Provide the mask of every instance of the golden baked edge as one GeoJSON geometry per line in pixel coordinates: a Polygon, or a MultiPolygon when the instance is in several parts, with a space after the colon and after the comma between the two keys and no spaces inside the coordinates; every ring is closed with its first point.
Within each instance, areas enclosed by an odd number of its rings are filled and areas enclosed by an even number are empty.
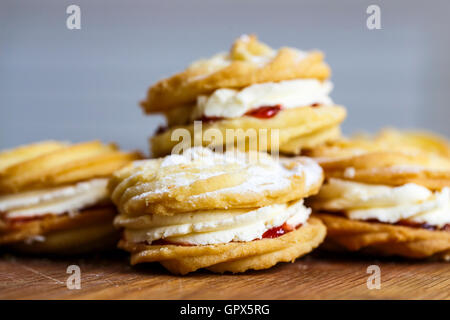
{"type": "Polygon", "coordinates": [[[351,220],[346,218],[331,214],[321,213],[314,213],[313,216],[322,220],[326,226],[327,230],[327,237],[322,248],[332,251],[356,251],[367,254],[385,256],[400,256],[408,258],[420,259],[429,258],[439,258],[448,259],[450,254],[450,232],[444,231],[434,231],[418,228],[380,223],[351,220]]]}
{"type": "Polygon", "coordinates": [[[323,223],[318,218],[310,218],[306,224],[297,229],[277,238],[257,240],[243,243],[233,243],[199,246],[157,245],[133,244],[123,240],[119,241],[119,247],[131,253],[131,265],[148,262],[159,262],[172,273],[184,275],[205,267],[211,271],[221,273],[228,272],[237,273],[244,272],[251,269],[256,270],[266,269],[280,262],[289,262],[312,251],[325,239],[326,229],[323,223]]]}

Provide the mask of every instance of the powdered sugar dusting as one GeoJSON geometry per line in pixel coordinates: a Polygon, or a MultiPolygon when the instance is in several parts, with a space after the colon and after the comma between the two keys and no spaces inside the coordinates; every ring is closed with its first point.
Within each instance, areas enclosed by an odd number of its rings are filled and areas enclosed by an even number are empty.
{"type": "Polygon", "coordinates": [[[397,173],[415,173],[423,171],[425,168],[426,167],[415,165],[397,165],[389,167],[391,170],[397,173]]]}
{"type": "Polygon", "coordinates": [[[284,160],[284,162],[289,161],[291,165],[285,165],[266,154],[260,153],[243,153],[235,150],[222,153],[216,153],[207,148],[195,147],[187,150],[181,155],[171,155],[164,158],[157,173],[156,188],[146,193],[141,194],[140,197],[144,198],[150,194],[167,192],[171,189],[179,187],[187,186],[197,181],[207,179],[216,176],[228,174],[236,174],[245,177],[245,181],[237,185],[199,194],[193,197],[210,196],[214,193],[258,193],[286,189],[291,183],[290,178],[294,176],[304,176],[306,188],[310,188],[313,185],[319,183],[322,177],[322,168],[311,159],[305,158],[292,165],[293,160],[284,160]]]}
{"type": "Polygon", "coordinates": [[[347,167],[344,172],[344,177],[348,179],[351,179],[355,177],[356,171],[354,167],[347,167]]]}

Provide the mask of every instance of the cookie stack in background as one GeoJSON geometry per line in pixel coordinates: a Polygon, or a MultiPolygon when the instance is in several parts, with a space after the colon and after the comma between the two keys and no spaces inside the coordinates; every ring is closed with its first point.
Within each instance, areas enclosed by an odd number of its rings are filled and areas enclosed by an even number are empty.
{"type": "Polygon", "coordinates": [[[359,251],[379,255],[396,255],[411,258],[423,258],[436,257],[450,260],[450,144],[442,138],[426,133],[417,132],[405,133],[393,130],[385,130],[375,137],[364,136],[339,141],[316,149],[312,153],[324,169],[327,179],[318,196],[310,203],[317,212],[317,216],[325,222],[328,231],[327,240],[324,247],[333,250],[359,251]]]}
{"type": "Polygon", "coordinates": [[[244,35],[237,39],[228,53],[220,53],[210,58],[194,62],[184,71],[169,78],[161,80],[149,89],[146,100],[141,104],[147,114],[162,113],[167,120],[167,126],[159,129],[151,139],[151,154],[156,157],[163,156],[171,153],[174,147],[180,143],[180,128],[189,133],[189,139],[185,139],[183,149],[189,146],[200,145],[218,148],[232,144],[244,150],[275,151],[289,155],[299,155],[303,149],[312,148],[325,142],[340,138],[340,124],[347,114],[344,108],[333,103],[329,96],[332,86],[330,80],[330,68],[323,60],[323,54],[317,51],[305,52],[297,49],[285,47],[275,50],[258,41],[256,37],[244,35]],[[194,120],[201,120],[203,136],[196,142],[194,120]],[[227,137],[227,132],[230,128],[236,135],[227,137]]]}
{"type": "Polygon", "coordinates": [[[67,254],[91,251],[97,249],[113,248],[118,239],[118,233],[113,227],[112,222],[116,212],[109,199],[107,188],[108,179],[112,173],[132,161],[140,158],[140,154],[122,152],[114,145],[101,143],[97,141],[75,144],[53,141],[46,141],[0,152],[0,245],[12,247],[17,250],[38,253],[50,253],[67,254]]]}

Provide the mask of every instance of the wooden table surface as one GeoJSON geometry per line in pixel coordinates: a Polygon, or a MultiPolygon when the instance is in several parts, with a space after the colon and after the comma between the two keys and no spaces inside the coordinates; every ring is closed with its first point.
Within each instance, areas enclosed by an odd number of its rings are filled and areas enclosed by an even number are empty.
{"type": "Polygon", "coordinates": [[[89,256],[74,258],[41,258],[4,254],[0,255],[0,299],[450,299],[450,264],[435,262],[413,262],[389,259],[378,260],[343,256],[331,256],[320,253],[300,259],[293,263],[282,263],[271,269],[236,275],[218,275],[207,272],[199,272],[186,276],[174,276],[166,272],[159,264],[151,264],[129,267],[126,255],[118,252],[100,256],[89,256]],[[71,275],[66,273],[68,265],[79,265],[81,272],[81,289],[68,289],[66,285],[67,278],[71,275]],[[370,275],[366,272],[369,265],[379,265],[381,272],[381,289],[367,289],[367,280],[370,275]]]}

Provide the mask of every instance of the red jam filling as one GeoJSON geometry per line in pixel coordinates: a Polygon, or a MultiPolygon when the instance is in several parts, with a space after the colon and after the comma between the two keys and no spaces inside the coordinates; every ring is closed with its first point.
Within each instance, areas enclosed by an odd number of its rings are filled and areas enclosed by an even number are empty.
{"type": "Polygon", "coordinates": [[[4,222],[10,227],[15,227],[30,222],[39,220],[43,220],[49,217],[53,216],[53,214],[45,214],[43,215],[34,216],[22,217],[11,217],[13,218],[4,217],[4,222]]]}
{"type": "MultiPolygon", "coordinates": [[[[55,214],[49,213],[29,216],[23,217],[11,217],[9,218],[5,216],[2,218],[3,222],[7,224],[8,226],[13,227],[19,226],[26,223],[35,221],[48,219],[50,218],[61,217],[65,216],[69,214],[69,212],[65,212],[60,214],[55,214]]],[[[99,204],[78,210],[80,214],[84,211],[82,210],[100,209],[105,207],[105,205],[99,204]]],[[[2,216],[2,213],[0,213],[0,216],[2,216]]]]}
{"type": "Polygon", "coordinates": [[[441,231],[450,231],[450,224],[447,224],[440,228],[436,226],[430,225],[426,223],[421,223],[413,222],[405,220],[401,220],[396,223],[396,225],[405,226],[415,228],[420,228],[428,230],[431,230],[436,231],[434,230],[441,231]]]}
{"type": "Polygon", "coordinates": [[[166,132],[169,128],[166,126],[160,125],[162,126],[159,126],[155,132],[155,135],[158,135],[163,133],[166,132]]]}
{"type": "Polygon", "coordinates": [[[163,239],[159,239],[157,240],[153,241],[152,240],[151,245],[170,245],[187,246],[194,246],[193,244],[185,243],[177,243],[173,242],[163,239]]]}
{"type": "MultiPolygon", "coordinates": [[[[267,119],[277,116],[278,112],[282,110],[282,105],[275,105],[273,106],[263,106],[250,110],[244,115],[262,119],[267,119]]],[[[196,120],[205,123],[211,123],[217,121],[223,120],[223,117],[211,116],[207,116],[203,115],[203,116],[196,120]]],[[[165,132],[169,129],[167,126],[159,126],[155,133],[157,135],[161,134],[165,132]]],[[[310,107],[318,107],[322,105],[319,103],[313,103],[310,107]]]]}
{"type": "Polygon", "coordinates": [[[262,236],[263,239],[271,239],[276,238],[285,234],[288,232],[293,231],[295,228],[292,226],[285,223],[283,225],[276,227],[270,229],[265,232],[262,236]]]}
{"type": "Polygon", "coordinates": [[[258,108],[248,111],[245,115],[263,119],[266,119],[271,118],[277,115],[280,110],[281,112],[282,106],[280,105],[276,105],[274,106],[262,106],[258,108]]]}
{"type": "Polygon", "coordinates": [[[442,227],[441,227],[430,225],[426,223],[422,223],[414,222],[406,220],[401,220],[395,223],[388,223],[380,221],[376,219],[375,219],[364,220],[367,222],[380,223],[385,224],[389,224],[393,225],[402,226],[413,228],[419,228],[432,231],[450,231],[450,224],[447,224],[442,227]]]}
{"type": "MultiPolygon", "coordinates": [[[[247,116],[250,116],[258,118],[266,119],[274,117],[282,108],[281,105],[277,105],[273,106],[262,106],[251,110],[244,114],[247,116]]],[[[205,116],[201,116],[203,117],[197,119],[205,123],[215,122],[216,121],[222,120],[225,118],[221,117],[210,116],[212,117],[205,116]]]]}
{"type": "Polygon", "coordinates": [[[202,116],[202,117],[198,119],[198,121],[202,121],[204,123],[209,123],[221,120],[223,119],[223,117],[219,117],[213,116],[210,117],[206,116],[202,116]]]}
{"type": "MultiPolygon", "coordinates": [[[[285,223],[283,225],[269,229],[262,235],[262,239],[271,239],[279,237],[283,235],[300,227],[303,224],[300,224],[294,227],[285,223]]],[[[159,240],[152,241],[151,245],[169,245],[190,246],[194,246],[194,245],[186,243],[176,243],[163,239],[157,239],[159,240]]],[[[260,240],[258,239],[254,239],[253,241],[260,240]]]]}

